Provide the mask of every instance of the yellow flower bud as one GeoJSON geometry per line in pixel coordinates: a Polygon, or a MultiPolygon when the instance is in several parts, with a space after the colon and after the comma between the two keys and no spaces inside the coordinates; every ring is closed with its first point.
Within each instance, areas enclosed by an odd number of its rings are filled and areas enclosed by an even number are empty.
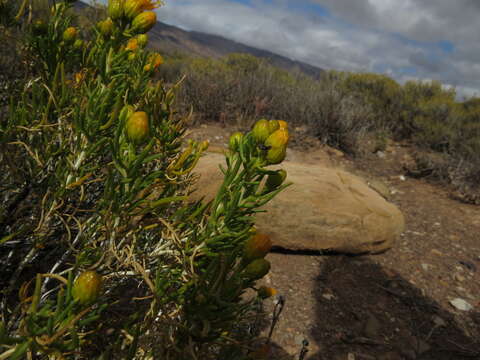
{"type": "Polygon", "coordinates": [[[267,152],[266,159],[268,163],[268,164],[273,165],[281,163],[285,158],[286,156],[286,146],[281,146],[279,147],[271,147],[267,152]]]}
{"type": "Polygon", "coordinates": [[[128,54],[128,59],[129,61],[133,61],[136,57],[136,53],[132,52],[128,54]]]}
{"type": "Polygon", "coordinates": [[[162,56],[158,53],[153,53],[149,58],[149,60],[153,68],[153,69],[157,69],[164,61],[162,56]]]}
{"type": "Polygon", "coordinates": [[[113,32],[113,22],[111,18],[108,18],[103,21],[100,21],[97,25],[98,28],[101,34],[105,37],[109,37],[113,32]]]}
{"type": "Polygon", "coordinates": [[[123,17],[124,15],[124,0],[109,0],[108,4],[107,13],[109,17],[113,20],[117,20],[123,17]]]}
{"type": "Polygon", "coordinates": [[[257,121],[254,126],[252,130],[252,134],[257,143],[262,143],[267,139],[270,134],[270,128],[268,120],[264,119],[260,119],[262,120],[257,121]]]}
{"type": "Polygon", "coordinates": [[[76,39],[73,45],[74,48],[78,50],[81,50],[82,49],[84,45],[84,41],[80,39],[76,39]]]}
{"type": "Polygon", "coordinates": [[[277,294],[277,290],[271,287],[262,286],[258,289],[257,293],[260,298],[265,299],[276,295],[277,294]]]}
{"type": "Polygon", "coordinates": [[[244,252],[243,256],[245,260],[250,261],[261,258],[263,258],[267,255],[273,245],[269,236],[265,234],[255,234],[247,240],[244,246],[244,252]]]}
{"type": "Polygon", "coordinates": [[[288,123],[286,121],[282,120],[277,120],[277,121],[279,125],[280,129],[288,129],[288,123]]]}
{"type": "Polygon", "coordinates": [[[269,190],[273,190],[277,188],[285,181],[287,174],[285,170],[281,169],[273,174],[269,175],[265,184],[266,188],[269,190]]]}
{"type": "Polygon", "coordinates": [[[230,136],[229,141],[229,146],[230,150],[235,151],[237,151],[238,148],[240,143],[241,143],[243,138],[243,134],[240,132],[235,132],[230,136]]]}
{"type": "Polygon", "coordinates": [[[142,1],[140,0],[126,0],[124,6],[124,13],[126,18],[131,20],[133,19],[142,12],[142,1]]]}
{"type": "Polygon", "coordinates": [[[128,119],[126,125],[126,130],[127,138],[133,143],[138,145],[144,142],[147,138],[149,134],[149,121],[148,116],[145,112],[142,111],[138,112],[134,112],[128,119]]]}
{"type": "Polygon", "coordinates": [[[131,31],[135,33],[145,33],[149,31],[156,23],[157,19],[155,12],[151,11],[147,11],[142,13],[138,15],[133,19],[132,24],[131,31]]]}
{"type": "Polygon", "coordinates": [[[257,259],[250,263],[246,266],[242,273],[242,276],[248,280],[252,281],[260,279],[264,277],[270,270],[271,265],[270,265],[269,261],[266,260],[262,258],[263,259],[257,259]]]}
{"type": "Polygon", "coordinates": [[[269,133],[272,134],[272,133],[280,128],[280,126],[278,122],[278,120],[269,120],[269,133]]]}
{"type": "Polygon", "coordinates": [[[206,140],[202,141],[199,145],[199,151],[202,152],[206,151],[208,149],[209,145],[210,145],[208,140],[206,140]]]}
{"type": "Polygon", "coordinates": [[[77,36],[77,29],[74,27],[69,27],[64,31],[63,36],[63,40],[67,43],[73,43],[75,40],[77,36]]]}
{"type": "Polygon", "coordinates": [[[148,10],[152,10],[160,6],[161,5],[161,1],[144,0],[127,0],[125,1],[124,10],[125,15],[129,20],[133,19],[143,11],[148,10]]]}
{"type": "Polygon", "coordinates": [[[143,48],[147,45],[148,41],[148,35],[144,34],[141,34],[137,36],[137,42],[139,47],[143,48]]]}
{"type": "Polygon", "coordinates": [[[275,131],[270,135],[268,137],[265,141],[264,145],[268,147],[286,147],[289,141],[289,135],[288,130],[284,129],[280,129],[275,131]]]}
{"type": "Polygon", "coordinates": [[[138,49],[138,40],[135,38],[131,38],[127,43],[125,50],[130,51],[134,51],[138,49]]]}
{"type": "Polygon", "coordinates": [[[72,291],[72,295],[75,301],[76,301],[83,305],[88,305],[96,301],[100,295],[102,290],[103,281],[100,275],[93,271],[86,271],[78,276],[73,285],[72,291]]]}

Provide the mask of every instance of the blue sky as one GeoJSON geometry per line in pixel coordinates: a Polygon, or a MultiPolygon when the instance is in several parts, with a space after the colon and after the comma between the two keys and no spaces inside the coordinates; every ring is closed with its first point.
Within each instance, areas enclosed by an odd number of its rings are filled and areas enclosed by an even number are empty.
{"type": "Polygon", "coordinates": [[[455,86],[460,97],[480,94],[480,44],[478,40],[480,31],[480,0],[257,0],[165,0],[166,5],[157,10],[159,20],[189,30],[201,31],[218,35],[253,46],[265,49],[327,69],[385,73],[402,83],[410,79],[439,80],[447,86],[455,86]]]}

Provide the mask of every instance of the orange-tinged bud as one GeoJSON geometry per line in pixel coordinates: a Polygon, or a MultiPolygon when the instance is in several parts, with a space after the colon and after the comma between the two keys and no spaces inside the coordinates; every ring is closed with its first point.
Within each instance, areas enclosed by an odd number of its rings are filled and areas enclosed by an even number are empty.
{"type": "Polygon", "coordinates": [[[108,37],[113,33],[113,29],[114,25],[112,19],[110,18],[108,18],[103,21],[100,21],[97,25],[98,28],[100,32],[104,37],[108,37]]]}
{"type": "Polygon", "coordinates": [[[285,181],[287,174],[285,170],[281,169],[274,174],[269,175],[265,184],[266,188],[269,190],[273,190],[277,188],[285,181]]]}
{"type": "Polygon", "coordinates": [[[151,71],[152,70],[152,66],[150,64],[146,64],[144,67],[144,71],[147,72],[151,71]]]}
{"type": "Polygon", "coordinates": [[[148,35],[144,34],[141,34],[137,36],[137,42],[139,47],[143,48],[147,45],[148,41],[148,35]]]}
{"type": "Polygon", "coordinates": [[[162,56],[158,53],[154,53],[149,56],[149,61],[154,70],[158,68],[164,61],[162,56]]]}
{"type": "Polygon", "coordinates": [[[282,120],[277,120],[279,125],[280,129],[288,129],[288,123],[286,121],[282,120]]]}
{"type": "Polygon", "coordinates": [[[262,120],[257,121],[254,126],[252,130],[252,134],[257,143],[262,143],[267,139],[270,134],[270,128],[268,120],[264,119],[260,119],[262,120]]]}
{"type": "Polygon", "coordinates": [[[262,286],[258,289],[257,293],[260,298],[265,299],[276,295],[277,294],[277,290],[271,287],[262,286]]]}
{"type": "Polygon", "coordinates": [[[271,135],[272,133],[280,128],[280,126],[278,122],[278,120],[269,120],[269,131],[271,135]]]}
{"type": "Polygon", "coordinates": [[[63,36],[63,40],[67,43],[73,43],[75,40],[77,36],[78,31],[77,30],[75,27],[69,27],[64,31],[63,36]]]}
{"type": "Polygon", "coordinates": [[[147,138],[149,134],[149,122],[148,115],[142,111],[134,112],[128,119],[126,125],[126,130],[127,138],[133,143],[138,145],[144,142],[147,138]]]}
{"type": "Polygon", "coordinates": [[[72,293],[73,299],[83,305],[88,305],[96,301],[101,294],[103,282],[102,278],[99,274],[94,271],[86,271],[79,275],[73,284],[72,293]]]}
{"type": "Polygon", "coordinates": [[[268,147],[283,147],[287,145],[289,141],[289,135],[288,130],[284,129],[280,129],[275,131],[265,140],[265,141],[264,145],[268,147]]]}
{"type": "Polygon", "coordinates": [[[229,146],[230,150],[235,151],[239,148],[239,144],[242,142],[243,138],[243,134],[240,132],[235,132],[230,136],[229,141],[229,146]]]}
{"type": "Polygon", "coordinates": [[[244,254],[243,256],[245,260],[250,261],[261,258],[264,258],[268,253],[272,247],[272,243],[270,238],[268,235],[264,234],[257,233],[251,237],[247,240],[244,246],[244,254]]]}
{"type": "Polygon", "coordinates": [[[285,158],[286,156],[286,146],[282,146],[280,147],[273,147],[269,149],[268,149],[266,157],[268,164],[273,165],[281,163],[285,158]]]}
{"type": "Polygon", "coordinates": [[[270,270],[271,265],[270,265],[269,261],[266,260],[262,258],[263,259],[257,259],[248,264],[245,268],[242,273],[243,277],[251,281],[258,280],[264,277],[270,270]]]}
{"type": "Polygon", "coordinates": [[[127,43],[125,50],[126,49],[128,51],[134,51],[138,49],[138,40],[135,38],[131,38],[127,43]]]}
{"type": "Polygon", "coordinates": [[[147,11],[140,14],[135,17],[132,22],[132,29],[131,27],[132,32],[137,33],[145,33],[149,31],[156,24],[157,18],[155,12],[151,11],[147,11]]]}
{"type": "Polygon", "coordinates": [[[124,0],[109,0],[107,11],[108,16],[113,20],[117,20],[123,17],[124,15],[124,0]]]}

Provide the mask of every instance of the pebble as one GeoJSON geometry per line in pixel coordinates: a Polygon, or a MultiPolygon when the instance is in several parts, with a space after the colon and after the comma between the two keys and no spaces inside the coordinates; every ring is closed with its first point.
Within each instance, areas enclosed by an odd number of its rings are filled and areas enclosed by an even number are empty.
{"type": "Polygon", "coordinates": [[[435,314],[432,318],[433,321],[436,327],[443,327],[447,325],[445,321],[440,316],[436,315],[435,314]]]}
{"type": "Polygon", "coordinates": [[[465,277],[459,274],[455,274],[454,277],[454,279],[460,282],[461,282],[465,281],[465,277]]]}
{"type": "Polygon", "coordinates": [[[473,309],[473,306],[469,303],[463,299],[459,298],[456,298],[452,300],[451,299],[450,303],[452,306],[461,311],[469,311],[473,309]]]}
{"type": "Polygon", "coordinates": [[[421,266],[424,271],[428,271],[430,269],[431,265],[424,263],[422,263],[421,266]]]}
{"type": "Polygon", "coordinates": [[[331,300],[335,298],[336,297],[332,294],[326,293],[321,295],[323,296],[322,297],[325,299],[330,301],[331,300]]]}
{"type": "Polygon", "coordinates": [[[401,181],[406,181],[406,177],[404,175],[400,175],[399,178],[401,181]]]}

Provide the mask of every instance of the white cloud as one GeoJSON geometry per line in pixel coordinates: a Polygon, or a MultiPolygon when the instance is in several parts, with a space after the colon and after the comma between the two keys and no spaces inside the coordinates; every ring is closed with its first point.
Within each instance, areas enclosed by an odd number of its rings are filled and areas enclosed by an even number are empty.
{"type": "Polygon", "coordinates": [[[187,29],[215,34],[256,47],[263,48],[288,57],[328,69],[360,71],[378,71],[387,73],[399,81],[407,76],[433,79],[454,85],[464,93],[472,93],[480,88],[480,43],[477,39],[480,32],[480,0],[273,0],[250,0],[250,6],[231,0],[166,0],[167,5],[158,10],[159,20],[187,29]],[[300,11],[301,5],[309,6],[316,3],[329,11],[326,17],[311,11],[300,11]]]}

